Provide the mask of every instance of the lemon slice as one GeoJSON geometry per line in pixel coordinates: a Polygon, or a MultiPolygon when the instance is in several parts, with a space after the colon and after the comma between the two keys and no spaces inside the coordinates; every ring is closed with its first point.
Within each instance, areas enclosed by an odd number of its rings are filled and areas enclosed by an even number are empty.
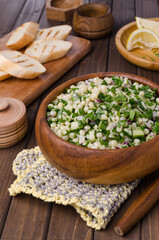
{"type": "Polygon", "coordinates": [[[144,29],[148,29],[152,31],[157,35],[159,36],[159,21],[156,21],[142,18],[138,17],[135,17],[137,26],[139,29],[146,28],[144,29]]]}
{"type": "Polygon", "coordinates": [[[130,51],[134,49],[135,48],[150,49],[155,48],[159,48],[159,37],[153,32],[147,29],[138,29],[134,31],[130,34],[130,35],[127,41],[126,48],[130,51]]]}

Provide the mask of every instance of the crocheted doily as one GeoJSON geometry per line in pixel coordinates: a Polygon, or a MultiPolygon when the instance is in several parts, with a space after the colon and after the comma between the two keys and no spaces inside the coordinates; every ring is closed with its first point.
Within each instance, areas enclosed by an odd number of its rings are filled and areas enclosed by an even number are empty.
{"type": "Polygon", "coordinates": [[[54,202],[60,204],[73,206],[83,219],[86,221],[87,225],[98,230],[105,228],[107,224],[123,202],[130,195],[132,191],[137,185],[139,181],[137,180],[129,183],[114,185],[102,185],[86,183],[79,181],[68,176],[62,173],[52,166],[45,158],[40,151],[39,146],[29,150],[24,150],[18,154],[16,158],[13,163],[13,171],[17,178],[11,186],[10,185],[9,191],[11,196],[14,196],[22,192],[24,193],[31,194],[35,197],[43,200],[49,202],[54,202]]]}

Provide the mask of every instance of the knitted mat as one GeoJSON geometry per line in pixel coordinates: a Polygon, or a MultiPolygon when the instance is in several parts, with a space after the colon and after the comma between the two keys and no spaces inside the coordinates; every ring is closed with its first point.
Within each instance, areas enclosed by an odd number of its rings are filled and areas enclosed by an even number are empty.
{"type": "Polygon", "coordinates": [[[18,154],[16,158],[13,163],[13,171],[17,178],[14,182],[9,188],[9,192],[12,197],[22,192],[24,193],[31,194],[35,197],[43,200],[47,202],[54,202],[58,204],[69,205],[73,206],[83,219],[86,221],[87,225],[97,230],[104,228],[121,205],[127,198],[138,184],[140,180],[133,181],[133,182],[115,185],[102,185],[86,183],[80,181],[72,178],[66,175],[59,171],[50,164],[45,158],[40,151],[39,146],[29,150],[24,150],[18,154]]]}

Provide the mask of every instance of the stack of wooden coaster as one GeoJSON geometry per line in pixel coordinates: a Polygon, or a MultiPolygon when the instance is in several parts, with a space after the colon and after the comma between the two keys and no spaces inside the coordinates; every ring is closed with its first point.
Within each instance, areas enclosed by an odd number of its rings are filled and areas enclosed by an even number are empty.
{"type": "Polygon", "coordinates": [[[0,98],[0,148],[5,148],[13,145],[20,141],[25,135],[27,131],[28,127],[28,125],[26,113],[26,108],[24,104],[24,103],[17,99],[13,98],[3,97],[4,98],[0,98]]]}

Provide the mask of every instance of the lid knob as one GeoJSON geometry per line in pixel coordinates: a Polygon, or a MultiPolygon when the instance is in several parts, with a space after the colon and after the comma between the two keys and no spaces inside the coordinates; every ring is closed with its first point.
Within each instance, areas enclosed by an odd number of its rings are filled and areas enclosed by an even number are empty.
{"type": "Polygon", "coordinates": [[[7,100],[2,98],[0,100],[0,111],[2,111],[8,108],[9,104],[7,100]]]}

